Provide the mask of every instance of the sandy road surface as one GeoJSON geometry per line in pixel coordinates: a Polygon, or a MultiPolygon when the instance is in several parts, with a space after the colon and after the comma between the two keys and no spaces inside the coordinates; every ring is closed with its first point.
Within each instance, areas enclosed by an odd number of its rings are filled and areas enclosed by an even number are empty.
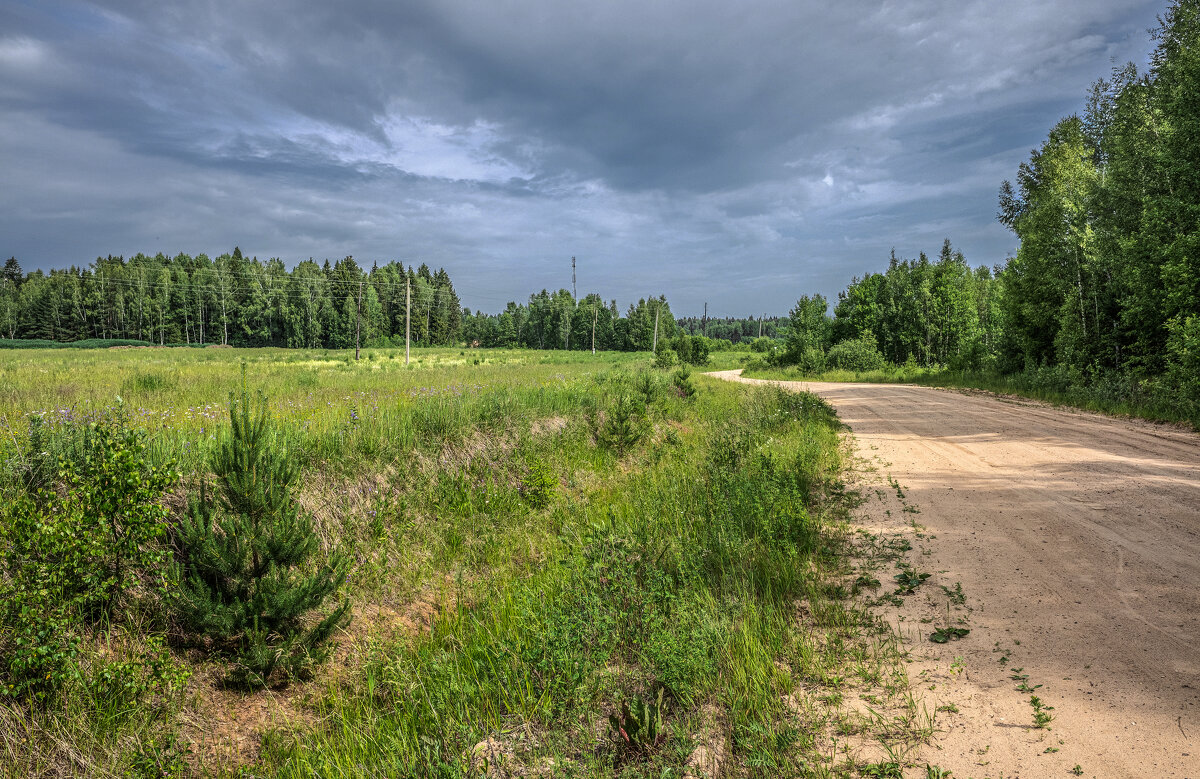
{"type": "MultiPolygon", "coordinates": [[[[948,586],[960,581],[967,598],[971,635],[959,642],[939,646],[927,641],[932,623],[920,623],[920,606],[909,607],[898,623],[916,659],[909,670],[930,709],[952,702],[959,711],[937,713],[938,738],[919,755],[922,777],[926,761],[952,771],[955,778],[1070,776],[1075,765],[1094,777],[1200,777],[1200,434],[994,397],[899,385],[781,382],[824,396],[853,431],[859,456],[875,468],[879,483],[892,476],[921,514],[888,515],[884,499],[865,503],[861,520],[897,530],[914,517],[924,528],[909,559],[948,586]],[[1054,711],[1050,730],[1033,729],[1029,692],[1017,692],[1020,673],[1054,711]]],[[[923,619],[945,620],[946,600],[928,596],[923,619]]],[[[736,370],[712,375],[744,382],[736,370]]]]}

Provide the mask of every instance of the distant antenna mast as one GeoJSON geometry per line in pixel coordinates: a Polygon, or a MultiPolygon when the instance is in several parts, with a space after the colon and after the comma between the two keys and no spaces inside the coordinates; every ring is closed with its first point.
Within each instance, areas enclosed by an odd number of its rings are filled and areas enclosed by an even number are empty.
{"type": "Polygon", "coordinates": [[[572,291],[573,299],[577,299],[576,280],[576,259],[573,255],[572,260],[572,291]]]}

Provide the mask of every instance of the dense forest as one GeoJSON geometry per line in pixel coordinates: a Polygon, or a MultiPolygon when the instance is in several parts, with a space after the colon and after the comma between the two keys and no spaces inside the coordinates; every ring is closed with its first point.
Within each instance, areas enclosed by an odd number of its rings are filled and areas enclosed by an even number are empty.
{"type": "Polygon", "coordinates": [[[8,260],[0,277],[0,337],[67,342],[82,339],[135,339],[160,344],[353,348],[361,298],[361,343],[381,343],[404,336],[406,283],[411,285],[412,337],[419,344],[446,344],[458,341],[462,325],[459,299],[445,270],[432,271],[426,266],[404,268],[399,262],[363,270],[351,256],[322,266],[309,259],[288,272],[281,260],[246,259],[237,248],[212,260],[205,255],[99,257],[90,267],[23,273],[15,257],[8,260]]]}
{"type": "Polygon", "coordinates": [[[822,315],[827,304],[823,297],[802,298],[793,312],[788,351],[799,357],[808,348],[827,349],[831,343],[871,339],[882,357],[895,364],[914,362],[921,366],[944,365],[956,368],[993,368],[1003,340],[1003,319],[1001,313],[1001,284],[986,267],[971,269],[962,253],[955,250],[947,239],[936,262],[922,252],[916,260],[898,260],[893,251],[887,271],[856,279],[839,295],[831,323],[822,315]]]}
{"type": "Polygon", "coordinates": [[[1178,1],[1160,19],[1148,73],[1129,63],[1094,84],[1082,114],[1062,119],[1018,171],[1015,181],[1001,184],[998,219],[1020,238],[1019,251],[993,272],[985,268],[972,269],[947,240],[938,259],[891,260],[887,271],[856,279],[840,294],[830,321],[822,296],[803,297],[792,312],[787,348],[775,357],[782,362],[820,368],[832,357],[835,366],[887,362],[1056,376],[1067,385],[1112,385],[1130,392],[1149,392],[1190,405],[1200,404],[1200,99],[1200,6],[1178,1]]]}
{"type": "Polygon", "coordinates": [[[1200,9],[1195,2],[1178,2],[1161,18],[1149,72],[1141,75],[1131,63],[1094,84],[1083,115],[1062,119],[1019,171],[1014,185],[1006,181],[1000,192],[1000,218],[1021,240],[1019,252],[1006,266],[1004,308],[1008,324],[1006,357],[1013,361],[1126,370],[1150,375],[1190,368],[1195,378],[1200,363],[1200,151],[1200,9]]]}
{"type": "Polygon", "coordinates": [[[604,302],[596,293],[577,300],[566,290],[533,294],[526,305],[510,302],[504,312],[492,315],[464,310],[446,271],[393,263],[364,269],[351,257],[321,266],[309,259],[289,271],[279,259],[245,258],[238,249],[210,260],[206,255],[99,257],[90,267],[24,273],[15,257],[8,260],[0,274],[0,338],[68,342],[86,339],[130,339],[160,344],[350,348],[358,337],[363,346],[399,345],[404,342],[408,295],[412,306],[411,335],[416,345],[518,346],[551,349],[648,350],[654,345],[656,322],[660,341],[675,336],[678,330],[665,297],[638,300],[622,316],[615,301],[604,302]]]}

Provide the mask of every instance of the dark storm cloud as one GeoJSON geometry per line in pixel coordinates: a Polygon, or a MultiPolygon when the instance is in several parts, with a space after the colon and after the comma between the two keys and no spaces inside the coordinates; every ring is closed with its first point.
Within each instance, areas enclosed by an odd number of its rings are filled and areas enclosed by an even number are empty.
{"type": "Polygon", "coordinates": [[[1158,3],[1110,0],[994,3],[939,0],[861,3],[612,1],[583,5],[544,0],[383,2],[336,3],[16,2],[0,7],[0,252],[15,254],[29,267],[81,263],[106,252],[244,250],[293,262],[311,256],[418,259],[448,266],[467,303],[484,309],[566,281],[565,258],[581,257],[581,287],[628,299],[662,289],[674,296],[676,309],[695,310],[707,298],[719,312],[783,311],[801,292],[835,293],[852,275],[883,267],[890,247],[909,257],[951,236],[974,263],[999,263],[1013,240],[993,221],[996,189],[1059,116],[1079,108],[1087,85],[1116,62],[1144,58],[1158,3]]]}

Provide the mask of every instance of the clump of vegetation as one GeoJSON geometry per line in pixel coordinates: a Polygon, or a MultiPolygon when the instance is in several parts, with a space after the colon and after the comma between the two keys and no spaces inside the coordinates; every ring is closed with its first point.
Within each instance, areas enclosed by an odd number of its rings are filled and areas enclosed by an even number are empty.
{"type": "MultiPolygon", "coordinates": [[[[84,681],[79,663],[85,627],[114,619],[119,604],[133,609],[132,599],[144,601],[152,608],[169,586],[163,574],[167,554],[159,542],[166,532],[168,512],[161,502],[162,493],[178,479],[170,463],[154,467],[146,461],[145,434],[129,428],[121,410],[83,428],[73,460],[59,459],[52,472],[43,452],[29,452],[26,459],[38,463],[33,492],[20,493],[7,507],[7,520],[0,524],[0,543],[4,552],[5,576],[0,577],[0,605],[8,631],[2,647],[7,671],[4,689],[9,695],[48,700],[69,683],[84,681]]],[[[30,446],[48,446],[43,427],[33,423],[30,446]]]]}
{"type": "Polygon", "coordinates": [[[932,575],[928,573],[917,572],[910,564],[904,563],[898,564],[899,572],[893,577],[898,586],[894,592],[897,595],[911,595],[915,593],[915,589],[926,581],[932,575]]]}
{"type": "Polygon", "coordinates": [[[234,659],[228,681],[241,686],[260,687],[269,684],[277,673],[285,679],[300,677],[329,653],[327,642],[335,629],[346,621],[350,604],[344,602],[311,626],[305,623],[310,612],[321,607],[344,580],[350,561],[335,551],[327,562],[308,574],[303,570],[319,545],[309,517],[301,511],[292,491],[300,474],[296,459],[283,449],[270,424],[265,398],[260,395],[255,403],[244,388],[240,398],[230,397],[230,428],[224,432],[210,462],[220,489],[217,499],[205,489],[190,502],[188,515],[177,528],[178,568],[181,583],[173,605],[182,629],[234,659]]]}
{"type": "Polygon", "coordinates": [[[706,365],[709,360],[711,348],[709,340],[703,336],[690,336],[681,334],[672,341],[672,348],[677,355],[680,363],[698,366],[706,365]]]}
{"type": "Polygon", "coordinates": [[[653,404],[659,397],[660,393],[660,384],[658,376],[649,371],[642,371],[635,378],[633,384],[634,390],[637,394],[641,403],[646,406],[653,404]]]}
{"type": "Polygon", "coordinates": [[[649,425],[644,404],[622,392],[607,409],[605,418],[596,436],[601,444],[622,456],[645,437],[649,429],[649,425]]]}
{"type": "Polygon", "coordinates": [[[1031,695],[1030,702],[1033,714],[1033,726],[1037,729],[1045,729],[1054,718],[1049,712],[1055,708],[1046,704],[1037,695],[1031,695]]]}
{"type": "Polygon", "coordinates": [[[559,486],[558,481],[549,465],[542,459],[535,457],[530,457],[527,462],[527,470],[521,481],[521,493],[525,500],[535,509],[542,509],[549,505],[559,486]]]}
{"type": "Polygon", "coordinates": [[[672,374],[672,385],[676,394],[681,398],[686,400],[692,398],[696,393],[696,388],[694,384],[691,380],[691,372],[685,365],[672,374]]]}
{"type": "Polygon", "coordinates": [[[618,714],[609,715],[610,734],[617,745],[617,762],[622,763],[634,756],[643,755],[660,745],[665,736],[664,729],[664,691],[661,686],[657,692],[657,697],[651,701],[637,695],[632,702],[622,701],[618,714]]]}
{"type": "Polygon", "coordinates": [[[841,341],[830,348],[826,358],[827,365],[832,368],[857,372],[865,372],[883,369],[887,364],[875,341],[874,337],[867,334],[866,336],[850,340],[841,341]]]}

